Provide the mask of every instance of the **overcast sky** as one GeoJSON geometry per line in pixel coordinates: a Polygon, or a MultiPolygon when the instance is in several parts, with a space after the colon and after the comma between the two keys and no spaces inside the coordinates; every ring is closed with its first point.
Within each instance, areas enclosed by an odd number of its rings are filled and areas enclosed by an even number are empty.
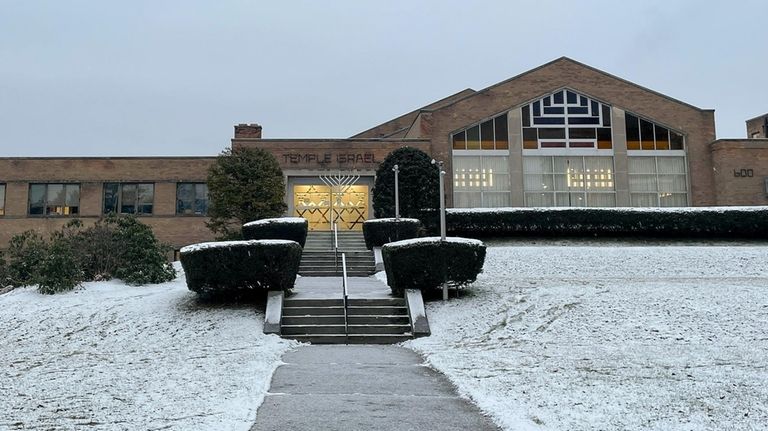
{"type": "Polygon", "coordinates": [[[465,88],[481,89],[564,55],[701,108],[715,109],[718,137],[745,137],[745,120],[767,112],[768,18],[762,1],[607,1],[414,1],[198,1],[0,0],[0,156],[157,155],[215,155],[228,145],[236,123],[257,122],[264,126],[264,137],[346,137],[465,88]]]}

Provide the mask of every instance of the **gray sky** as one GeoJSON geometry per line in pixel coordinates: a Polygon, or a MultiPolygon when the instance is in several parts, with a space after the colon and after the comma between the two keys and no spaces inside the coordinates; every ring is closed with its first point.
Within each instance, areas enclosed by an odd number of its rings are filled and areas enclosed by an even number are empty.
{"type": "Polygon", "coordinates": [[[745,137],[744,120],[768,112],[766,89],[768,22],[762,1],[607,1],[397,1],[150,1],[0,0],[0,156],[155,155],[215,155],[228,145],[236,122],[262,123],[265,137],[346,137],[465,88],[480,89],[564,55],[702,108],[715,108],[718,137],[745,137]]]}

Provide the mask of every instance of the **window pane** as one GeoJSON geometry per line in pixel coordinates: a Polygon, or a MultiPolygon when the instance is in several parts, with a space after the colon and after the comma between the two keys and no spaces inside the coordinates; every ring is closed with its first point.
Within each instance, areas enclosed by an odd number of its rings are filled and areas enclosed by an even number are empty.
{"type": "Polygon", "coordinates": [[[526,106],[522,107],[521,111],[522,119],[522,123],[523,127],[530,127],[530,108],[527,104],[526,106]]]}
{"type": "Polygon", "coordinates": [[[4,215],[5,195],[5,188],[6,188],[5,184],[0,184],[0,215],[4,215]]]}
{"type": "Polygon", "coordinates": [[[612,149],[612,137],[610,128],[598,128],[597,131],[598,149],[612,149]]]}
{"type": "Polygon", "coordinates": [[[553,173],[552,161],[552,157],[533,157],[527,156],[523,158],[523,167],[524,173],[553,173]]]}
{"type": "Polygon", "coordinates": [[[139,184],[137,190],[137,199],[138,205],[137,210],[137,214],[152,214],[153,210],[154,188],[154,184],[139,184]]]}
{"type": "Polygon", "coordinates": [[[206,215],[208,207],[208,191],[207,184],[197,184],[195,188],[195,214],[200,215],[206,215]]]}
{"type": "Polygon", "coordinates": [[[42,184],[34,184],[30,185],[29,194],[29,215],[43,215],[45,211],[45,203],[46,185],[42,184]]]}
{"type": "Polygon", "coordinates": [[[641,193],[633,193],[630,195],[631,199],[631,205],[637,207],[653,207],[657,206],[658,196],[654,192],[653,194],[647,193],[639,194],[641,193]]]}
{"type": "Polygon", "coordinates": [[[489,120],[482,123],[480,127],[481,133],[481,148],[485,149],[494,150],[494,131],[493,120],[489,120]]]}
{"type": "Polygon", "coordinates": [[[510,192],[501,193],[497,193],[483,193],[483,201],[482,203],[483,207],[492,207],[490,208],[506,207],[510,205],[510,192]]]}
{"type": "Polygon", "coordinates": [[[570,128],[569,131],[569,139],[596,139],[596,132],[595,128],[570,128]]]}
{"type": "Polygon", "coordinates": [[[508,149],[509,147],[508,127],[507,122],[507,115],[505,114],[495,118],[494,120],[496,149],[508,149]]]}
{"type": "Polygon", "coordinates": [[[120,203],[120,213],[125,214],[136,214],[137,189],[137,184],[121,184],[120,203]]]}
{"type": "Polygon", "coordinates": [[[193,204],[195,197],[195,185],[188,183],[181,183],[177,185],[177,214],[193,214],[193,204]]]}
{"type": "Polygon", "coordinates": [[[687,195],[683,193],[659,193],[659,206],[664,207],[678,207],[687,206],[687,195]]]}
{"type": "Polygon", "coordinates": [[[531,207],[549,207],[554,206],[554,193],[525,193],[526,206],[531,207]]]}
{"type": "Polygon", "coordinates": [[[103,213],[106,214],[117,212],[118,202],[118,197],[119,183],[104,183],[104,204],[103,213]]]}
{"type": "Polygon", "coordinates": [[[685,174],[686,170],[685,161],[685,157],[657,157],[657,165],[659,174],[685,174]]]}
{"type": "Polygon", "coordinates": [[[656,150],[669,150],[669,130],[661,126],[655,125],[655,130],[656,150]]]}
{"type": "Polygon", "coordinates": [[[63,184],[48,184],[46,198],[46,214],[64,215],[64,208],[66,200],[65,188],[63,184]]]}
{"type": "Polygon", "coordinates": [[[461,132],[453,135],[453,149],[458,150],[462,150],[466,149],[466,132],[463,131],[461,132]]]}
{"type": "Polygon", "coordinates": [[[603,123],[602,124],[603,126],[610,127],[611,125],[611,111],[609,106],[603,105],[602,108],[603,123]]]}
{"type": "Polygon", "coordinates": [[[656,173],[656,166],[654,157],[628,157],[628,171],[630,174],[637,173],[656,173]]]}
{"type": "Polygon", "coordinates": [[[632,115],[627,113],[625,117],[626,128],[627,144],[627,150],[640,150],[640,135],[639,122],[638,118],[632,115]]]}
{"type": "Polygon", "coordinates": [[[616,207],[616,200],[615,193],[587,193],[587,205],[591,207],[616,207]]]}
{"type": "Polygon", "coordinates": [[[63,213],[67,215],[79,214],[80,188],[80,184],[67,184],[66,187],[66,207],[63,213]]]}
{"type": "Polygon", "coordinates": [[[653,123],[642,119],[640,119],[640,125],[641,145],[643,150],[654,150],[654,132],[653,123]]]}
{"type": "Polygon", "coordinates": [[[481,198],[481,194],[474,192],[454,192],[454,206],[460,208],[474,208],[482,206],[481,198]]]}
{"type": "Polygon", "coordinates": [[[656,175],[646,175],[634,174],[629,176],[629,188],[630,192],[655,192],[658,190],[657,185],[657,179],[656,175]]]}
{"type": "Polygon", "coordinates": [[[480,131],[479,126],[475,126],[470,128],[466,131],[467,135],[467,149],[470,150],[480,149],[480,131]]]}
{"type": "Polygon", "coordinates": [[[523,147],[525,149],[538,149],[537,129],[533,128],[523,128],[523,138],[524,142],[523,147]]]}
{"type": "Polygon", "coordinates": [[[565,139],[565,128],[539,128],[539,139],[565,139]]]}
{"type": "Polygon", "coordinates": [[[670,149],[673,150],[683,150],[684,148],[683,140],[683,135],[679,134],[675,132],[671,132],[670,135],[670,149]]]}

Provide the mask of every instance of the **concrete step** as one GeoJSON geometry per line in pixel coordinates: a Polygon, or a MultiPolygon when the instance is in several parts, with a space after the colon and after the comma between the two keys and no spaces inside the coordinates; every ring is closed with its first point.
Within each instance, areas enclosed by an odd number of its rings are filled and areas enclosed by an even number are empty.
{"type": "Polygon", "coordinates": [[[314,344],[394,344],[412,339],[411,335],[391,334],[373,334],[351,335],[347,336],[343,334],[327,334],[323,335],[288,335],[284,337],[314,344]]]}
{"type": "Polygon", "coordinates": [[[334,306],[338,307],[343,306],[343,299],[303,299],[285,298],[283,305],[285,307],[325,307],[334,306]]]}
{"type": "Polygon", "coordinates": [[[350,306],[348,309],[348,315],[352,316],[369,315],[407,315],[408,312],[406,306],[350,306]]]}
{"type": "Polygon", "coordinates": [[[283,316],[282,321],[282,325],[344,325],[344,317],[332,315],[330,316],[283,316]]]}
{"type": "Polygon", "coordinates": [[[283,316],[303,316],[326,315],[344,316],[344,310],[343,306],[323,307],[287,307],[283,306],[283,316]]]}
{"type": "Polygon", "coordinates": [[[406,301],[402,298],[348,298],[348,304],[352,306],[404,306],[406,301]]]}
{"type": "Polygon", "coordinates": [[[395,324],[373,325],[348,325],[349,334],[361,335],[366,334],[391,334],[410,335],[411,327],[409,324],[395,324]]]}
{"type": "Polygon", "coordinates": [[[345,330],[345,325],[343,324],[324,325],[320,324],[310,325],[282,325],[281,328],[282,335],[305,335],[328,334],[344,334],[345,330]]]}
{"type": "Polygon", "coordinates": [[[348,324],[366,324],[375,325],[398,324],[410,324],[410,319],[408,315],[357,315],[353,316],[348,316],[348,324]]]}

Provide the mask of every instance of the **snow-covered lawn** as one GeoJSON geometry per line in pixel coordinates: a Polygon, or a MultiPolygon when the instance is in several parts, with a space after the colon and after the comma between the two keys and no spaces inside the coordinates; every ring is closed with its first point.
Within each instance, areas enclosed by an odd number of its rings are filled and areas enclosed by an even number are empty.
{"type": "Polygon", "coordinates": [[[616,243],[543,242],[537,244],[490,242],[484,272],[472,288],[474,295],[447,303],[433,302],[427,306],[433,336],[410,341],[406,345],[424,354],[431,365],[447,374],[464,394],[472,398],[505,429],[582,430],[652,429],[677,430],[767,429],[768,425],[768,245],[639,246],[616,243]]]}
{"type": "Polygon", "coordinates": [[[269,385],[269,380],[281,357],[295,343],[262,334],[263,314],[255,312],[252,306],[222,306],[199,304],[186,286],[182,275],[173,282],[153,286],[133,287],[116,282],[86,283],[83,289],[47,297],[30,288],[18,289],[0,297],[0,429],[179,430],[248,430],[269,385]]]}

